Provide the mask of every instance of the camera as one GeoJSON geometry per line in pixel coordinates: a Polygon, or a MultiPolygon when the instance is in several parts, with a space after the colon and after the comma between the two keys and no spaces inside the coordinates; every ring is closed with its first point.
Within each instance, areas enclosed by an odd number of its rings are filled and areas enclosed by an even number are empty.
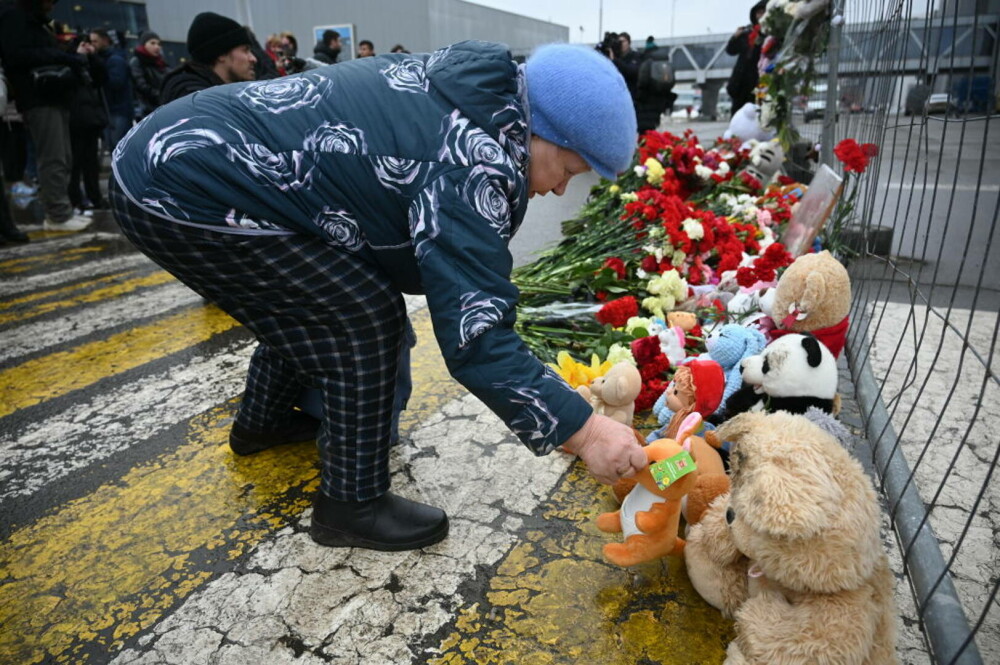
{"type": "Polygon", "coordinates": [[[621,56],[622,52],[622,48],[619,34],[614,32],[605,32],[602,42],[594,48],[609,58],[617,58],[621,56]]]}

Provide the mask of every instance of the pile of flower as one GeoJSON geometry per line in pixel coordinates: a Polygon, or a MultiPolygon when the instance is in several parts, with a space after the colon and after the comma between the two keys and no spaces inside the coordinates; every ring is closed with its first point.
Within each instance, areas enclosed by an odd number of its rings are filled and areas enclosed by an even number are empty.
{"type": "Polygon", "coordinates": [[[741,149],[738,142],[720,140],[705,148],[690,130],[680,137],[667,132],[647,132],[641,139],[634,166],[614,183],[604,182],[593,189],[579,219],[563,224],[564,241],[533,263],[514,270],[514,280],[522,295],[517,331],[537,355],[547,361],[574,387],[603,373],[610,365],[623,360],[637,364],[643,379],[643,391],[636,405],[637,411],[648,409],[664,390],[678,360],[706,351],[700,325],[686,330],[679,341],[666,315],[677,309],[696,312],[700,322],[726,318],[724,302],[744,285],[771,282],[792,259],[777,240],[802,189],[786,179],[767,188],[743,170],[753,162],[753,148],[741,149]],[[591,358],[590,365],[578,362],[577,358],[591,358]]]}

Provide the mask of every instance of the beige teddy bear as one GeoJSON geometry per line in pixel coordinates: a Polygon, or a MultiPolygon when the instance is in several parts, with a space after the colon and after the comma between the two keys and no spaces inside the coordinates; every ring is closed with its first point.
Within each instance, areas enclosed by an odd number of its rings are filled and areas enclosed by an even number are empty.
{"type": "Polygon", "coordinates": [[[639,370],[629,362],[619,362],[612,366],[605,374],[594,379],[589,386],[581,386],[576,389],[592,405],[595,413],[607,416],[631,427],[633,423],[634,403],[642,388],[642,380],[639,370]]]}
{"type": "Polygon", "coordinates": [[[736,621],[737,636],[727,649],[726,665],[758,664],[855,663],[862,665],[890,665],[898,663],[895,653],[895,614],[892,577],[879,535],[879,505],[870,481],[857,461],[831,436],[803,416],[780,412],[772,414],[744,413],[718,428],[719,437],[735,443],[731,453],[731,492],[716,499],[688,535],[684,558],[690,579],[703,598],[736,621]]]}
{"type": "Polygon", "coordinates": [[[828,250],[813,254],[805,254],[797,258],[782,274],[775,289],[771,315],[778,328],[770,332],[772,338],[789,333],[811,333],[827,346],[835,358],[839,356],[846,339],[851,298],[851,283],[846,269],[828,250]]]}

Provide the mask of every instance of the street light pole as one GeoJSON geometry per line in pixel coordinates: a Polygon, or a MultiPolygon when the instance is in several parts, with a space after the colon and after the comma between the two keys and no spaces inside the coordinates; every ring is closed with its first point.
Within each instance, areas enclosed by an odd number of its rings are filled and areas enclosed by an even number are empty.
{"type": "Polygon", "coordinates": [[[603,38],[603,0],[599,0],[599,14],[598,35],[597,39],[599,43],[603,38]]]}

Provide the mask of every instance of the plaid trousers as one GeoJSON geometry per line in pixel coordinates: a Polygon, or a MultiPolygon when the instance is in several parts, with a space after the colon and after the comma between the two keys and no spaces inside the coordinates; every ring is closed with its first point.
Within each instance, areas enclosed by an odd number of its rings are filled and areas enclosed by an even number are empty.
{"type": "Polygon", "coordinates": [[[322,465],[321,490],[335,500],[368,500],[389,491],[389,447],[397,369],[406,320],[404,299],[379,267],[307,235],[240,235],[177,224],[147,213],[126,198],[112,175],[109,192],[114,215],[124,234],[148,257],[252,331],[259,342],[251,360],[243,398],[236,421],[252,431],[281,430],[303,386],[318,388],[323,396],[323,420],[317,440],[322,465]]]}

